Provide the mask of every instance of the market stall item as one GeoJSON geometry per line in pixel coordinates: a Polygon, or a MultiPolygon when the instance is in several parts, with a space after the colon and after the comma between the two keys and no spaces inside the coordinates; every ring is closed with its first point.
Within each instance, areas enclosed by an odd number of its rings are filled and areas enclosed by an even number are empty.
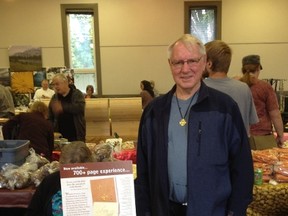
{"type": "Polygon", "coordinates": [[[269,149],[265,150],[258,150],[252,151],[252,155],[254,163],[255,162],[260,162],[270,164],[272,165],[278,161],[278,152],[274,149],[269,149]]]}
{"type": "Polygon", "coordinates": [[[10,169],[6,170],[6,172],[2,175],[7,179],[7,183],[6,188],[13,190],[17,188],[23,188],[28,186],[30,182],[29,183],[30,177],[30,172],[27,172],[25,168],[23,168],[19,167],[19,168],[10,169]]]}
{"type": "Polygon", "coordinates": [[[251,204],[249,206],[247,210],[247,216],[284,216],[288,215],[288,207],[287,203],[288,197],[288,184],[284,183],[280,183],[282,184],[273,185],[269,184],[264,184],[259,186],[255,185],[253,191],[253,200],[251,204]]]}
{"type": "Polygon", "coordinates": [[[1,175],[6,179],[7,183],[5,188],[12,190],[17,189],[25,188],[31,184],[31,176],[35,171],[49,162],[47,159],[35,153],[35,149],[31,148],[29,150],[30,155],[26,157],[25,162],[25,163],[20,166],[11,163],[7,163],[2,166],[1,175]]]}
{"type": "Polygon", "coordinates": [[[121,148],[123,150],[130,150],[135,149],[135,143],[137,142],[133,141],[126,141],[122,143],[121,148]]]}
{"type": "Polygon", "coordinates": [[[109,143],[103,143],[96,145],[92,152],[93,155],[95,159],[95,161],[100,162],[109,161],[113,161],[113,154],[112,156],[113,150],[113,146],[109,143]]]}
{"type": "Polygon", "coordinates": [[[46,164],[45,165],[41,167],[37,170],[35,172],[31,173],[31,182],[34,183],[34,184],[37,188],[41,182],[44,178],[50,174],[59,170],[59,162],[57,161],[53,161],[53,162],[46,164]]]}
{"type": "Polygon", "coordinates": [[[7,180],[1,173],[0,176],[0,188],[7,188],[7,180]]]}
{"type": "MultiPolygon", "coordinates": [[[[113,147],[113,151],[116,152],[120,152],[121,150],[122,142],[122,138],[108,138],[110,139],[106,139],[105,143],[109,144],[113,147]]],[[[117,133],[116,134],[118,137],[117,133]]]]}
{"type": "Polygon", "coordinates": [[[118,160],[131,160],[133,164],[136,164],[136,150],[134,149],[130,149],[126,150],[123,150],[120,152],[113,153],[114,158],[116,158],[118,160]]]}
{"type": "Polygon", "coordinates": [[[54,139],[54,150],[60,150],[66,145],[72,143],[67,140],[69,139],[64,138],[60,138],[58,139],[54,139]]]}

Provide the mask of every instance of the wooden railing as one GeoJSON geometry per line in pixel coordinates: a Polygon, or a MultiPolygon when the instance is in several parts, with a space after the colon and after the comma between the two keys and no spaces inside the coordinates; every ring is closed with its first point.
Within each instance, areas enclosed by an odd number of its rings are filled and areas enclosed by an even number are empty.
{"type": "Polygon", "coordinates": [[[86,99],[86,108],[85,112],[86,124],[86,139],[88,142],[103,139],[103,140],[109,137],[113,137],[115,133],[124,139],[137,139],[139,123],[141,116],[142,112],[141,97],[134,97],[132,98],[106,98],[86,99]]]}

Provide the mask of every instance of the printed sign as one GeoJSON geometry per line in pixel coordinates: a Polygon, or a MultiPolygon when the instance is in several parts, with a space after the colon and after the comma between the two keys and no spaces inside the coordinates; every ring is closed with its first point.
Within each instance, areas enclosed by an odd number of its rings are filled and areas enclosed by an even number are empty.
{"type": "Polygon", "coordinates": [[[85,163],[67,164],[61,165],[60,170],[62,194],[63,215],[72,216],[80,215],[95,216],[136,216],[134,186],[132,163],[131,161],[120,161],[118,162],[107,162],[85,163]]]}

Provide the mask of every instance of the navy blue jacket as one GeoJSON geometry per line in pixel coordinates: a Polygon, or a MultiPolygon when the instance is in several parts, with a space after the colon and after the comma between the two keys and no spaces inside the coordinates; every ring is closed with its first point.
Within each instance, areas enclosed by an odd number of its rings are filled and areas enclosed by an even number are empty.
{"type": "MultiPolygon", "coordinates": [[[[228,211],[233,211],[235,216],[245,216],[248,204],[252,201],[253,179],[254,179],[252,157],[247,135],[239,109],[235,101],[229,96],[214,89],[207,87],[202,81],[197,102],[191,108],[189,116],[187,162],[187,183],[188,197],[187,216],[226,216],[228,211]]],[[[168,93],[153,100],[144,111],[140,122],[138,143],[137,150],[137,178],[135,181],[135,191],[137,216],[169,216],[169,186],[167,162],[168,128],[169,117],[172,97],[176,89],[175,85],[168,93]]]]}

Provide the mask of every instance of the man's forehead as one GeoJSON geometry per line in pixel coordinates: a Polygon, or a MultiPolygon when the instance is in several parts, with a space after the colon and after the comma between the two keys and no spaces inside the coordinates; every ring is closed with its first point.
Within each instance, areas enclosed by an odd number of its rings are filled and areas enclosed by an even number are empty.
{"type": "Polygon", "coordinates": [[[182,48],[178,49],[177,48],[173,50],[171,57],[173,58],[174,57],[180,57],[184,55],[187,56],[188,54],[191,58],[195,57],[199,58],[197,57],[201,56],[200,50],[196,47],[189,47],[183,46],[182,48]]]}
{"type": "Polygon", "coordinates": [[[54,83],[63,83],[64,81],[64,80],[57,78],[56,78],[51,81],[54,83]]]}

